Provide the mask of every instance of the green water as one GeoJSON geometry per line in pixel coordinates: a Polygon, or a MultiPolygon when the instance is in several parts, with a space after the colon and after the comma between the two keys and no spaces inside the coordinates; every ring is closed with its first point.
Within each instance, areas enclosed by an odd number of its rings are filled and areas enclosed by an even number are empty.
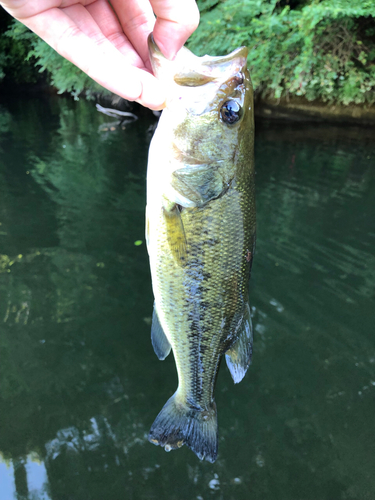
{"type": "Polygon", "coordinates": [[[216,389],[219,425],[219,456],[216,464],[203,463],[186,447],[169,454],[147,442],[147,433],[158,412],[177,386],[173,356],[160,363],[153,352],[149,336],[153,300],[144,237],[145,182],[148,145],[154,120],[146,116],[122,130],[99,131],[100,126],[111,119],[97,113],[93,104],[60,99],[2,99],[0,118],[0,500],[106,500],[137,499],[200,500],[375,500],[375,131],[364,128],[333,127],[312,125],[258,124],[256,142],[258,237],[250,290],[255,332],[253,364],[241,385],[234,386],[226,366],[222,365],[216,389]]]}

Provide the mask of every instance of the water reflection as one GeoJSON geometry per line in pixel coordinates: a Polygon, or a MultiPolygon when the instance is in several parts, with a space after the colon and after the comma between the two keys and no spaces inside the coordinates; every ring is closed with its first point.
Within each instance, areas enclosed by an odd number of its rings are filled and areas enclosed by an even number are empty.
{"type": "Polygon", "coordinates": [[[14,468],[11,460],[5,462],[0,454],[0,482],[2,489],[2,493],[4,497],[4,500],[6,500],[15,498],[16,491],[15,489],[14,468]]]}
{"type": "Polygon", "coordinates": [[[2,500],[11,500],[15,499],[20,500],[32,499],[45,500],[50,500],[48,493],[48,483],[47,472],[43,461],[39,458],[37,454],[33,453],[24,458],[20,458],[12,460],[4,461],[0,455],[0,473],[1,495],[2,500]]]}
{"type": "Polygon", "coordinates": [[[369,131],[259,126],[257,141],[258,240],[251,289],[253,319],[256,333],[254,363],[244,381],[234,387],[224,366],[220,372],[217,389],[220,440],[218,461],[213,465],[200,462],[185,448],[169,455],[147,443],[146,434],[162,403],[175,391],[176,378],[173,358],[160,363],[154,355],[149,338],[152,297],[145,245],[133,244],[144,239],[145,167],[152,119],[143,119],[122,129],[100,132],[105,119],[89,104],[54,99],[9,102],[0,109],[0,447],[0,499],[117,499],[182,498],[315,500],[369,498],[375,497],[373,417],[375,406],[375,348],[373,335],[375,286],[374,220],[375,216],[374,149],[369,131]]]}

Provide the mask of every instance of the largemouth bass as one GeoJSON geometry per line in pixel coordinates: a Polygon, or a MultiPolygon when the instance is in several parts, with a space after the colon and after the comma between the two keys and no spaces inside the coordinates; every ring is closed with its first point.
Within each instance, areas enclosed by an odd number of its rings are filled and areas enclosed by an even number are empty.
{"type": "Polygon", "coordinates": [[[182,48],[172,62],[164,58],[150,34],[149,49],[154,73],[166,86],[169,96],[150,146],[147,180],[146,236],[155,302],[152,323],[152,344],[159,359],[164,359],[173,349],[178,375],[178,389],[165,405],[150,428],[149,441],[170,451],[186,444],[199,458],[213,462],[217,459],[218,443],[217,418],[214,389],[221,358],[223,354],[235,384],[242,380],[251,362],[252,348],[252,330],[248,297],[248,287],[254,250],[256,225],[253,150],[254,140],[253,95],[250,77],[246,66],[247,50],[244,46],[224,57],[196,56],[186,48],[182,48]]]}

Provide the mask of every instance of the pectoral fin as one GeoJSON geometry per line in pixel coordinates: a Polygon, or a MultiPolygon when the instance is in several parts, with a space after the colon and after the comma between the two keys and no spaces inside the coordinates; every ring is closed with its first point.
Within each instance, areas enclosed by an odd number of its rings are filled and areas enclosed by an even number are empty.
{"type": "Polygon", "coordinates": [[[175,203],[170,208],[164,206],[163,210],[166,227],[167,238],[171,252],[175,261],[179,266],[183,266],[186,264],[187,256],[187,243],[183,224],[179,207],[175,203]]]}
{"type": "Polygon", "coordinates": [[[251,364],[252,352],[253,335],[249,304],[247,304],[244,315],[237,337],[235,341],[225,354],[227,366],[235,383],[238,383],[243,379],[250,364],[251,364]]]}
{"type": "Polygon", "coordinates": [[[159,321],[155,306],[154,307],[152,320],[151,333],[151,339],[154,350],[159,360],[164,360],[168,355],[171,349],[171,346],[167,338],[159,321]]]}

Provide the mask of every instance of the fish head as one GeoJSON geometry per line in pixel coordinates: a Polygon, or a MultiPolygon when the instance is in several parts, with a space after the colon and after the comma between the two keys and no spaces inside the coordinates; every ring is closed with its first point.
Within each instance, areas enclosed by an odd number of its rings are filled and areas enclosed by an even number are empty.
{"type": "Polygon", "coordinates": [[[235,168],[236,158],[243,148],[243,144],[250,139],[248,135],[253,133],[253,91],[249,73],[247,69],[248,48],[242,47],[223,57],[202,56],[198,57],[185,47],[180,50],[172,62],[164,57],[150,33],[148,42],[151,62],[154,74],[165,86],[168,96],[159,126],[162,130],[166,151],[169,146],[169,153],[177,163],[188,165],[226,164],[227,168],[235,168]]]}

